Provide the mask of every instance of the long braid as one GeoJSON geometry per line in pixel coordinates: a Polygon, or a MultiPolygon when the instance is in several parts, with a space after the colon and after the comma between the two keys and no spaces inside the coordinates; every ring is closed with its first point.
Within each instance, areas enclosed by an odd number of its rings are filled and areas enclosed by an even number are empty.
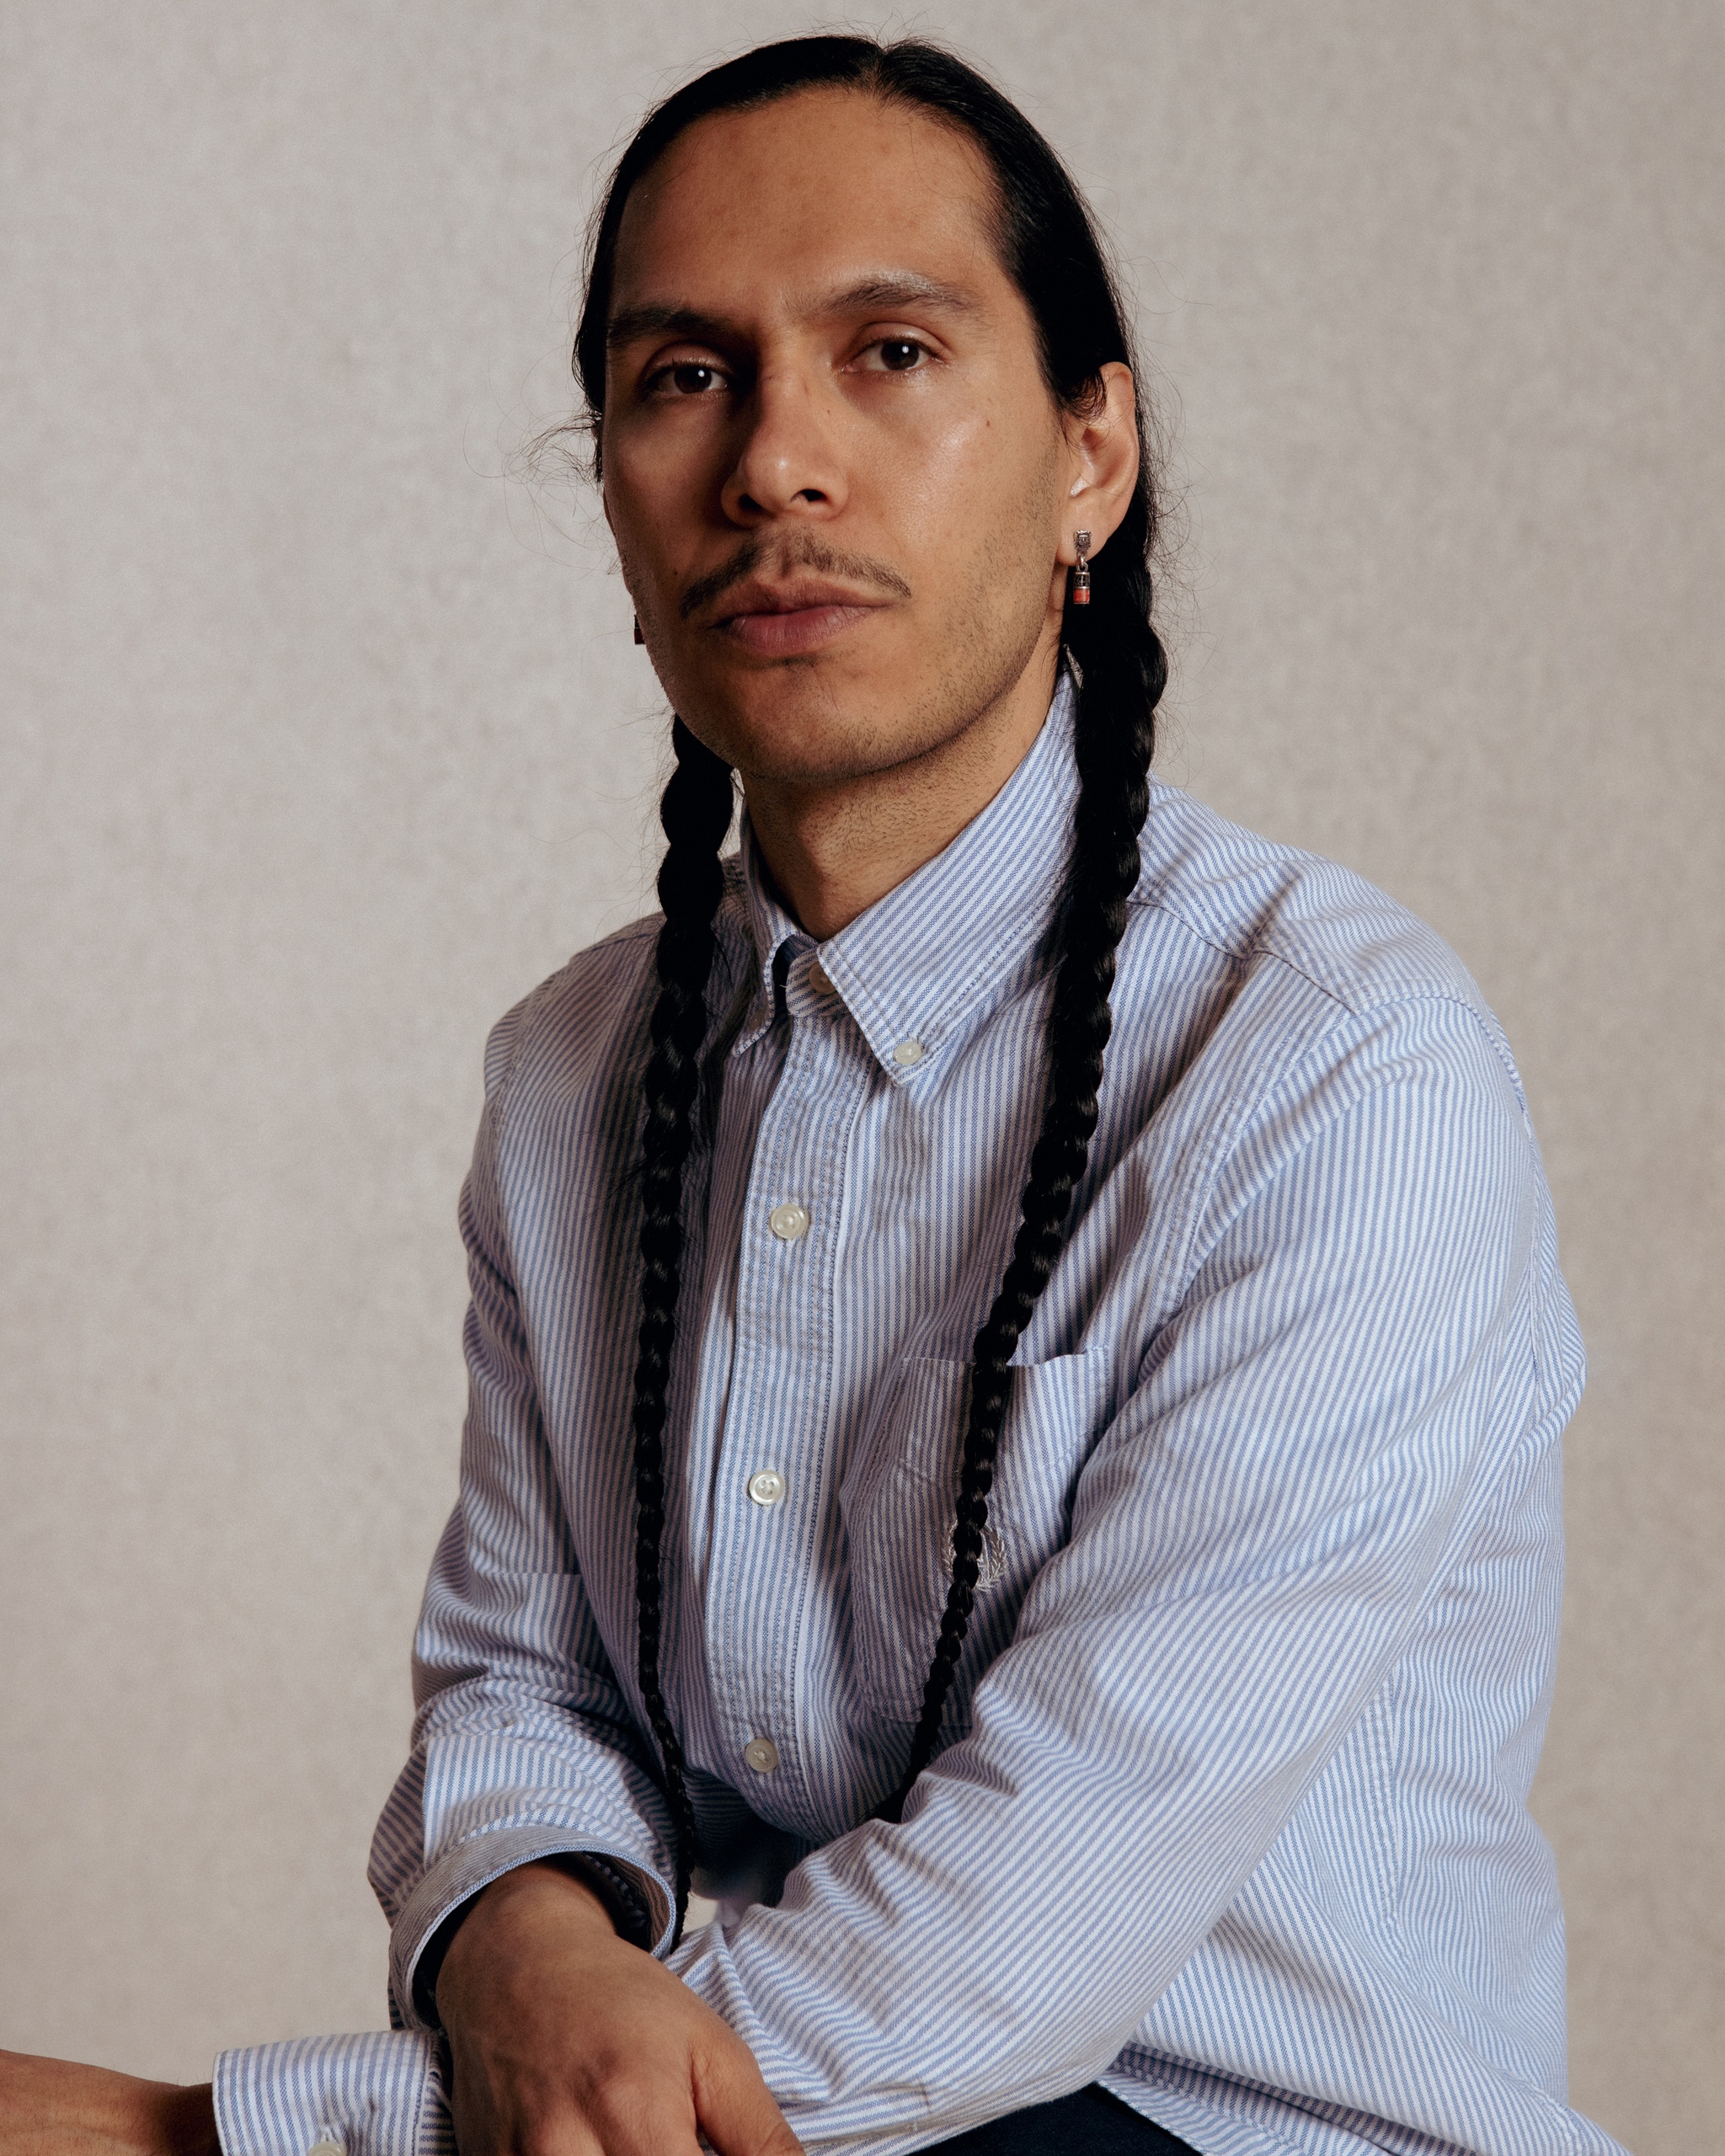
{"type": "Polygon", "coordinates": [[[1011,1359],[1059,1257],[1073,1191],[1084,1172],[1098,1115],[1097,1097],[1112,1022],[1108,1000],[1130,898],[1140,874],[1139,835],[1146,814],[1155,711],[1167,679],[1166,656],[1149,620],[1151,586],[1138,505],[1118,534],[1112,574],[1106,553],[1094,564],[1091,606],[1065,608],[1065,642],[1080,676],[1074,746],[1080,781],[1060,934],[1059,963],[1048,1022],[1047,1101],[1022,1203],[1022,1219],[1002,1284],[973,1346],[970,1408],[963,1447],[948,1592],[905,1774],[881,1816],[896,1822],[913,1785],[932,1757],[974,1607],[1000,1433],[1009,1396],[1011,1359]]]}
{"type": "Polygon", "coordinates": [[[665,919],[655,951],[659,991],[650,1023],[652,1052],[644,1080],[645,1113],[642,1142],[641,1311],[633,1407],[636,1499],[636,1566],[639,1685],[660,1758],[676,1846],[676,1936],[681,1935],[697,1838],[681,1746],[665,1703],[660,1671],[663,1622],[661,1549],[665,1513],[665,1430],[683,1252],[682,1189],[699,1086],[699,1055],[707,1029],[705,991],[714,951],[713,924],[724,885],[718,854],[734,807],[730,769],[675,718],[672,735],[678,763],[662,798],[661,821],[669,845],[657,886],[665,919]]]}

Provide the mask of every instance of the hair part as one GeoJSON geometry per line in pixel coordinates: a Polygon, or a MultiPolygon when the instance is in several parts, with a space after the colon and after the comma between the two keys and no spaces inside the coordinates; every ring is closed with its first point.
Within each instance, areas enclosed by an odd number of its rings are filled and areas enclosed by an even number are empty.
{"type": "MultiPolygon", "coordinates": [[[[904,1774],[878,1815],[894,1822],[937,1748],[974,1606],[998,1444],[1010,1396],[1012,1363],[1064,1246],[1065,1225],[1097,1124],[1117,950],[1138,876],[1156,707],[1167,680],[1166,655],[1151,620],[1158,531],[1156,470],[1141,399],[1139,474],[1126,514],[1092,563],[1090,604],[1065,609],[1061,643],[1078,687],[1074,749],[1080,780],[1069,865],[1057,914],[1043,1116],[1003,1281],[972,1345],[970,1401],[958,1480],[949,1585],[904,1774]]],[[[991,171],[999,259],[1028,306],[1049,392],[1064,410],[1087,416],[1103,395],[1103,369],[1114,361],[1134,367],[1133,339],[1101,239],[1081,195],[1052,147],[1018,109],[969,65],[932,42],[828,35],[767,44],[708,72],[652,109],[619,159],[590,232],[585,300],[572,354],[601,469],[608,326],[622,221],[632,190],[674,141],[699,120],[823,87],[848,88],[919,109],[969,137],[991,171]]],[[[682,1753],[660,1678],[667,1402],[681,1289],[685,1187],[708,1019],[705,1000],[724,880],[718,860],[734,802],[730,768],[674,718],[677,765],[661,806],[668,849],[658,883],[664,918],[655,957],[659,985],[644,1093],[641,1312],[633,1400],[639,1686],[660,1759],[676,1844],[676,1931],[681,1935],[697,1838],[682,1753]]]]}

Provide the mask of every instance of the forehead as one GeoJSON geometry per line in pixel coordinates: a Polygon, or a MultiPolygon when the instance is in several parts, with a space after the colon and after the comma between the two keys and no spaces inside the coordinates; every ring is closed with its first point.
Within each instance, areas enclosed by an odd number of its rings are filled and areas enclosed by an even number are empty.
{"type": "Polygon", "coordinates": [[[796,93],[753,110],[714,115],[689,128],[632,192],[621,226],[612,294],[613,310],[674,295],[678,303],[730,314],[796,291],[833,288],[883,270],[912,271],[968,288],[980,302],[1015,294],[998,262],[991,230],[996,189],[985,159],[967,136],[924,111],[854,90],[824,88],[796,93]]]}

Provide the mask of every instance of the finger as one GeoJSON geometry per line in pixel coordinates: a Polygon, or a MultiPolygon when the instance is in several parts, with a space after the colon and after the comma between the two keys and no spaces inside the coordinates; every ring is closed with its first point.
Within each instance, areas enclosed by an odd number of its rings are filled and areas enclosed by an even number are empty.
{"type": "Polygon", "coordinates": [[[698,2156],[697,2124],[688,2073],[658,2063],[649,2068],[636,2060],[589,2084],[580,2094],[579,2108],[601,2156],[698,2156]]]}
{"type": "Polygon", "coordinates": [[[541,2084],[524,2093],[519,2087],[499,2095],[480,2074],[457,2074],[452,2120],[458,2156],[697,2156],[693,2108],[679,2079],[669,2092],[673,2100],[667,2110],[665,2076],[622,2071],[598,2077],[578,2076],[573,2084],[553,2089],[541,2084]]]}
{"type": "Polygon", "coordinates": [[[693,2062],[696,2111],[700,2128],[720,2156],[802,2156],[801,2146],[768,2090],[751,2052],[740,2041],[699,2054],[693,2062]]]}
{"type": "MultiPolygon", "coordinates": [[[[613,2156],[610,2138],[572,2105],[553,2118],[506,2127],[490,2108],[455,2106],[451,2116],[457,2156],[613,2156]]],[[[617,2156],[633,2156],[633,2152],[619,2143],[617,2156]]]]}

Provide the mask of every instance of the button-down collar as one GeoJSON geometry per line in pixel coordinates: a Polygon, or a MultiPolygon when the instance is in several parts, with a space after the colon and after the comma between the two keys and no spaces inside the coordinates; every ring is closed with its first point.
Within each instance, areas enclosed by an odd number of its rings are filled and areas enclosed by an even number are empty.
{"type": "Polygon", "coordinates": [[[1048,716],[1027,755],[997,795],[945,848],[825,943],[816,945],[777,897],[745,813],[741,857],[745,910],[758,962],[759,1001],[733,1046],[733,1054],[750,1049],[773,1021],[779,982],[791,983],[802,955],[813,954],[884,1073],[897,1086],[913,1084],[940,1062],[942,1048],[980,995],[1022,961],[1047,928],[1068,851],[1077,781],[1072,758],[1073,695],[1070,678],[1063,673],[1048,716]]]}

